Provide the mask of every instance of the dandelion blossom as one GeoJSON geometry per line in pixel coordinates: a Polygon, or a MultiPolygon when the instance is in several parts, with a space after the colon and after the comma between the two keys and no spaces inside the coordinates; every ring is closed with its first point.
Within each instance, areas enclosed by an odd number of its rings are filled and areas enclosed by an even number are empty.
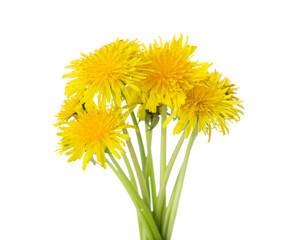
{"type": "Polygon", "coordinates": [[[164,45],[160,39],[160,45],[155,41],[154,45],[150,45],[148,50],[144,45],[145,52],[144,53],[144,58],[146,62],[150,62],[147,66],[148,72],[147,77],[141,82],[143,83],[142,90],[149,93],[145,108],[154,114],[156,111],[156,107],[162,104],[165,104],[170,107],[178,107],[185,103],[186,96],[185,91],[189,90],[193,87],[195,82],[199,81],[204,78],[210,64],[206,63],[191,62],[190,59],[193,55],[194,52],[197,47],[188,45],[188,37],[183,46],[183,37],[182,34],[178,40],[174,37],[172,42],[166,42],[164,45]]]}
{"type": "Polygon", "coordinates": [[[127,98],[129,96],[126,91],[126,86],[133,89],[138,90],[136,83],[137,82],[144,78],[145,73],[142,73],[141,69],[144,64],[140,56],[140,45],[135,41],[124,40],[124,41],[117,39],[117,41],[105,46],[88,55],[82,54],[82,58],[71,62],[71,65],[65,67],[73,70],[73,71],[64,75],[63,78],[72,78],[72,80],[68,82],[64,93],[69,97],[77,93],[82,93],[84,96],[83,101],[87,103],[91,103],[93,98],[97,94],[99,102],[104,105],[112,100],[112,96],[116,96],[116,100],[119,106],[121,102],[122,92],[127,98]]]}
{"type": "Polygon", "coordinates": [[[177,115],[179,119],[173,131],[174,134],[178,134],[186,127],[187,123],[189,124],[186,133],[185,137],[189,136],[190,132],[194,130],[198,123],[198,132],[202,131],[206,134],[208,133],[210,141],[212,127],[224,134],[229,132],[227,120],[233,120],[237,121],[241,119],[239,115],[244,113],[236,107],[243,101],[235,100],[232,95],[228,93],[229,88],[225,87],[225,86],[220,79],[222,77],[216,72],[208,74],[210,75],[204,82],[197,84],[190,90],[186,92],[186,99],[184,104],[165,121],[164,126],[168,124],[172,118],[173,118],[177,115]]]}
{"type": "Polygon", "coordinates": [[[78,112],[85,110],[85,104],[82,104],[80,103],[81,99],[79,95],[76,95],[64,101],[64,103],[61,108],[61,109],[57,115],[57,122],[55,125],[55,126],[59,126],[65,123],[72,117],[76,117],[78,114],[78,112]]]}
{"type": "MultiPolygon", "coordinates": [[[[240,99],[236,96],[238,88],[240,87],[236,87],[235,84],[231,83],[231,82],[228,78],[224,77],[218,84],[221,89],[225,89],[225,94],[231,96],[230,99],[232,101],[240,101],[240,99]]],[[[220,80],[221,76],[222,75],[216,72],[212,74],[218,75],[218,77],[220,80]]],[[[240,104],[238,104],[239,107],[243,109],[243,106],[240,104]]]]}
{"type": "Polygon", "coordinates": [[[104,107],[98,107],[92,104],[89,108],[79,114],[77,119],[73,119],[68,122],[66,126],[61,126],[58,135],[62,137],[59,145],[60,147],[57,151],[61,154],[65,152],[66,155],[71,155],[67,162],[75,161],[82,158],[84,154],[83,163],[83,171],[95,153],[97,160],[103,168],[106,168],[105,159],[105,150],[107,149],[116,157],[120,159],[120,154],[117,152],[125,153],[125,151],[121,145],[125,146],[123,139],[124,140],[129,140],[129,136],[126,134],[122,134],[122,129],[131,126],[125,123],[121,110],[116,110],[115,108],[107,109],[104,107]]]}

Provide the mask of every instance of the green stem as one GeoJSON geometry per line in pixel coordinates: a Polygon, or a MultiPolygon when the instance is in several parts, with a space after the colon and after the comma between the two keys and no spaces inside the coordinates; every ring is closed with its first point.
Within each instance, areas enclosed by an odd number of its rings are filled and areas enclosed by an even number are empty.
{"type": "Polygon", "coordinates": [[[131,117],[133,122],[136,127],[137,127],[138,131],[136,131],[136,134],[139,146],[141,159],[142,165],[142,169],[144,174],[145,174],[146,162],[146,158],[144,146],[142,138],[139,127],[137,120],[135,116],[134,112],[131,112],[131,117]]]}
{"type": "MultiPolygon", "coordinates": [[[[122,154],[124,160],[127,167],[128,171],[130,175],[131,181],[132,182],[135,189],[138,193],[138,190],[134,176],[130,165],[127,156],[124,154],[122,154]]],[[[137,210],[138,225],[139,227],[140,239],[145,239],[144,236],[145,233],[144,230],[143,224],[141,218],[142,217],[140,213],[137,210]]],[[[111,153],[109,153],[109,155],[114,164],[118,170],[123,172],[122,168],[120,166],[116,161],[111,153]]]]}
{"type": "Polygon", "coordinates": [[[153,209],[157,208],[156,207],[156,197],[157,199],[156,190],[156,186],[154,172],[153,164],[153,160],[151,157],[150,170],[150,177],[151,187],[152,197],[153,209]]]}
{"type": "Polygon", "coordinates": [[[186,151],[184,160],[178,176],[176,181],[169,205],[166,211],[165,218],[165,220],[162,227],[162,232],[165,239],[170,240],[171,238],[172,233],[175,220],[177,212],[179,202],[182,190],[184,180],[188,162],[190,154],[194,141],[198,134],[198,124],[196,124],[196,126],[190,137],[186,151]]]}
{"type": "Polygon", "coordinates": [[[126,154],[121,153],[122,156],[126,165],[130,178],[131,181],[136,189],[137,191],[138,187],[137,189],[137,184],[135,178],[132,168],[126,155],[126,154]]]}
{"type": "Polygon", "coordinates": [[[112,154],[109,154],[110,157],[117,169],[108,161],[107,162],[107,163],[119,179],[127,191],[136,207],[139,216],[143,216],[140,218],[146,231],[150,236],[153,239],[162,240],[161,236],[154,220],[150,211],[143,200],[141,199],[131,183],[117,162],[114,158],[112,154]]]}
{"type": "MultiPolygon", "coordinates": [[[[125,154],[121,153],[127,168],[130,178],[131,181],[136,191],[138,192],[138,189],[134,174],[133,173],[131,166],[127,157],[125,154]]],[[[143,226],[142,222],[140,218],[141,218],[141,216],[138,211],[137,213],[138,221],[139,230],[140,234],[140,239],[142,240],[146,238],[144,236],[145,232],[143,230],[143,226]]]]}
{"type": "MultiPolygon", "coordinates": [[[[135,151],[132,144],[131,140],[129,139],[130,140],[126,141],[128,149],[129,149],[130,153],[136,172],[139,182],[143,198],[150,208],[149,194],[148,193],[144,177],[139,164],[135,151]]],[[[115,106],[117,109],[119,108],[117,104],[116,96],[113,91],[112,93],[113,99],[115,106]]],[[[122,133],[129,135],[127,129],[125,128],[121,130],[124,132],[122,133]]]]}
{"type": "MultiPolygon", "coordinates": [[[[140,153],[142,165],[143,172],[145,168],[145,165],[146,159],[144,146],[142,138],[139,127],[137,120],[133,111],[130,114],[134,125],[137,127],[138,131],[136,131],[136,134],[140,150],[140,153]]],[[[128,102],[125,96],[122,91],[122,96],[123,96],[127,104],[128,104],[128,102]]],[[[115,104],[116,106],[116,98],[114,98],[115,95],[113,96],[115,104]]]]}
{"type": "Polygon", "coordinates": [[[166,105],[162,105],[161,110],[161,120],[162,118],[161,127],[161,144],[160,161],[160,179],[162,182],[163,175],[164,177],[164,173],[166,166],[166,137],[167,133],[166,126],[164,129],[162,126],[167,117],[167,107],[166,105]]]}
{"type": "Polygon", "coordinates": [[[152,200],[152,204],[154,210],[156,207],[156,187],[154,173],[153,167],[152,150],[151,148],[152,144],[152,133],[153,129],[149,129],[149,127],[145,124],[146,135],[147,145],[147,157],[146,172],[146,176],[147,182],[150,177],[151,192],[152,200]]]}
{"type": "Polygon", "coordinates": [[[178,154],[185,139],[185,134],[187,129],[187,125],[179,140],[173,152],[168,164],[164,173],[164,177],[162,180],[160,189],[159,194],[157,200],[157,212],[161,212],[162,211],[163,201],[164,197],[165,199],[166,192],[166,188],[169,177],[174,164],[178,154]]]}
{"type": "MultiPolygon", "coordinates": [[[[137,175],[141,190],[143,198],[150,210],[150,205],[149,194],[147,190],[147,188],[144,176],[140,167],[136,154],[131,141],[130,139],[127,141],[126,141],[132,160],[132,161],[137,175]]],[[[128,135],[128,133],[127,129],[122,129],[123,133],[128,135]]]]}
{"type": "MultiPolygon", "coordinates": [[[[161,143],[160,162],[160,191],[161,189],[163,180],[166,167],[166,146],[167,140],[166,142],[167,132],[167,128],[162,126],[167,117],[167,107],[166,105],[162,105],[161,108],[161,143]]],[[[162,225],[161,224],[163,212],[165,210],[166,206],[166,194],[164,194],[164,196],[161,200],[161,205],[157,211],[155,212],[158,226],[162,225]]]]}
{"type": "Polygon", "coordinates": [[[131,112],[131,117],[134,124],[137,127],[138,131],[136,131],[136,134],[140,151],[141,160],[142,170],[146,183],[147,190],[149,197],[149,204],[150,202],[150,194],[149,196],[150,191],[148,177],[147,172],[146,174],[147,168],[147,158],[146,158],[144,146],[138,123],[135,116],[134,112],[131,112]]]}

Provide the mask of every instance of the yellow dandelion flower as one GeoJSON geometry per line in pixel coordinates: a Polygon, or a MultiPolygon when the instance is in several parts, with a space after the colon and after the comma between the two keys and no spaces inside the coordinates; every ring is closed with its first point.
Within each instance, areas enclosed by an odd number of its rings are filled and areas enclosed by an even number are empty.
{"type": "Polygon", "coordinates": [[[156,112],[156,107],[162,104],[165,104],[170,107],[178,107],[184,104],[186,96],[185,91],[189,90],[193,87],[195,82],[199,81],[205,77],[208,68],[211,64],[205,63],[191,62],[190,59],[193,55],[194,52],[197,47],[188,45],[188,37],[183,46],[183,36],[181,35],[179,39],[173,38],[172,42],[167,42],[163,44],[160,38],[160,46],[156,41],[152,46],[151,43],[148,50],[144,45],[144,57],[145,61],[150,63],[147,65],[148,71],[147,78],[143,80],[142,90],[149,93],[145,108],[154,113],[156,112]]]}
{"type": "Polygon", "coordinates": [[[147,93],[143,91],[138,92],[130,90],[129,92],[131,97],[130,101],[127,101],[127,105],[123,107],[129,111],[130,112],[134,111],[135,108],[138,104],[139,106],[137,112],[137,117],[138,117],[140,121],[145,121],[148,126],[151,127],[152,127],[158,123],[158,117],[160,113],[159,108],[159,106],[157,106],[155,114],[146,109],[146,103],[148,100],[148,93],[147,93]]]}
{"type": "Polygon", "coordinates": [[[77,119],[73,119],[68,122],[66,126],[61,126],[58,135],[62,137],[59,145],[60,147],[57,151],[61,154],[65,152],[66,155],[71,155],[67,162],[75,161],[82,158],[84,154],[83,163],[83,170],[85,170],[94,153],[96,156],[98,161],[103,168],[106,168],[105,159],[105,150],[107,149],[115,156],[120,159],[120,154],[117,152],[125,153],[125,151],[121,145],[125,146],[123,139],[124,140],[129,140],[129,136],[126,134],[122,134],[122,128],[133,127],[125,123],[121,108],[117,111],[115,108],[107,109],[102,106],[91,105],[85,109],[87,110],[80,113],[77,119]]]}
{"type": "Polygon", "coordinates": [[[65,123],[72,117],[76,117],[78,114],[78,112],[85,110],[85,103],[81,104],[81,99],[79,95],[76,95],[64,101],[64,103],[61,107],[61,109],[57,115],[56,118],[57,118],[57,122],[55,125],[55,126],[59,126],[65,123]]]}
{"type": "Polygon", "coordinates": [[[188,122],[188,126],[185,137],[189,136],[190,132],[194,130],[198,123],[198,132],[202,131],[206,134],[208,133],[210,142],[212,126],[213,127],[224,134],[229,132],[227,120],[233,120],[237,121],[241,119],[239,115],[244,113],[236,107],[243,101],[233,99],[232,94],[226,94],[229,88],[222,87],[223,85],[220,80],[221,76],[216,72],[209,74],[208,78],[203,83],[197,84],[190,90],[186,92],[186,101],[178,110],[174,111],[166,121],[163,126],[166,126],[170,121],[173,118],[177,115],[179,119],[173,131],[174,134],[178,134],[185,128],[188,122]]]}
{"type": "MultiPolygon", "coordinates": [[[[235,84],[231,83],[231,81],[227,78],[226,77],[222,78],[222,74],[218,74],[220,73],[216,71],[215,72],[209,73],[208,78],[205,82],[211,82],[209,83],[210,85],[212,81],[214,84],[211,85],[216,85],[216,87],[222,90],[225,94],[229,96],[228,100],[230,101],[234,101],[243,102],[236,96],[238,88],[240,87],[236,87],[235,84]]],[[[229,120],[233,119],[237,121],[237,116],[229,116],[228,119],[229,120]]],[[[243,106],[239,103],[236,105],[242,109],[243,109],[243,106]]],[[[239,113],[243,114],[243,112],[239,110],[238,109],[239,113]]]]}
{"type": "MultiPolygon", "coordinates": [[[[218,84],[218,87],[222,88],[220,89],[225,89],[225,94],[227,95],[231,95],[231,96],[230,100],[235,101],[239,101],[239,98],[236,96],[235,96],[237,93],[237,89],[238,91],[239,87],[236,87],[235,84],[231,83],[231,82],[228,78],[224,77],[218,84]]],[[[217,78],[220,79],[222,75],[217,72],[214,73],[214,75],[218,75],[217,78]]],[[[240,104],[237,105],[243,109],[243,106],[240,104]]]]}
{"type": "Polygon", "coordinates": [[[113,95],[116,96],[116,100],[119,106],[121,102],[122,93],[127,97],[131,97],[127,94],[126,86],[134,89],[138,91],[139,89],[134,84],[144,78],[145,73],[142,73],[142,68],[144,64],[140,56],[140,45],[135,41],[124,40],[124,41],[117,39],[117,41],[105,46],[88,55],[81,54],[83,58],[73,61],[65,68],[73,69],[73,71],[64,75],[63,78],[72,78],[72,80],[68,82],[64,93],[69,97],[77,93],[83,94],[83,101],[87,103],[92,103],[92,100],[97,94],[98,98],[98,102],[104,105],[110,102],[113,95]]]}
{"type": "Polygon", "coordinates": [[[128,102],[127,100],[127,104],[125,107],[129,110],[127,111],[132,112],[138,104],[139,105],[140,105],[137,112],[137,116],[140,120],[141,121],[145,120],[145,113],[146,109],[145,108],[145,104],[146,100],[145,99],[147,98],[145,92],[142,91],[138,92],[136,92],[131,90],[129,91],[131,98],[128,102]]]}

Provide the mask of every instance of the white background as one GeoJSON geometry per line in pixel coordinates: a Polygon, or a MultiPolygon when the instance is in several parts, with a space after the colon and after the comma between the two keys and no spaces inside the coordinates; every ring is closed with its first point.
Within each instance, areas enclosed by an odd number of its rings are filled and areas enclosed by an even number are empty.
{"type": "MultiPolygon", "coordinates": [[[[1,143],[0,164],[0,239],[7,240],[32,239],[53,240],[139,239],[135,210],[128,195],[112,172],[90,164],[85,172],[81,170],[81,161],[67,164],[65,156],[58,157],[55,152],[58,140],[53,123],[64,98],[65,81],[62,77],[69,62],[80,57],[80,52],[87,53],[119,38],[132,40],[136,38],[147,44],[160,36],[165,41],[181,33],[189,37],[189,43],[198,47],[194,59],[213,62],[213,66],[240,87],[239,97],[244,100],[245,114],[240,122],[231,125],[229,136],[214,134],[209,144],[203,134],[199,135],[193,149],[187,172],[173,235],[173,240],[187,239],[204,240],[261,240],[291,240],[291,220],[290,87],[291,42],[290,33],[290,8],[287,1],[224,1],[68,1],[7,1],[0,2],[0,71],[1,75],[0,96],[1,107],[0,128],[1,143]]],[[[159,130],[156,130],[154,155],[159,156],[158,140],[159,130]]],[[[170,139],[167,147],[173,149],[177,136],[170,139]]]]}

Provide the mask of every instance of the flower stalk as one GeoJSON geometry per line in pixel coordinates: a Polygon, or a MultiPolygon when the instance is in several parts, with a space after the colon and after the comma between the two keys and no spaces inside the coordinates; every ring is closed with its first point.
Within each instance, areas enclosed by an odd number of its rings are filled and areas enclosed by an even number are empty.
{"type": "MultiPolygon", "coordinates": [[[[167,106],[162,104],[161,109],[161,142],[160,161],[160,193],[162,190],[162,184],[166,168],[166,154],[167,148],[166,150],[167,144],[167,127],[163,127],[163,123],[164,123],[167,117],[167,106]]],[[[161,226],[162,218],[163,213],[166,207],[166,193],[164,192],[163,196],[160,196],[159,200],[161,201],[157,203],[156,216],[156,218],[158,226],[161,226]]]]}
{"type": "MultiPolygon", "coordinates": [[[[149,193],[148,193],[146,185],[146,182],[139,163],[133,146],[131,140],[127,140],[126,143],[130,153],[132,160],[137,176],[140,186],[142,194],[142,196],[147,206],[150,207],[149,193]]],[[[127,129],[123,129],[123,133],[125,134],[129,134],[128,133],[127,129]]]]}
{"type": "Polygon", "coordinates": [[[147,148],[146,170],[145,174],[148,185],[149,193],[151,189],[151,205],[154,210],[156,207],[157,196],[156,195],[156,187],[154,171],[153,165],[152,152],[152,133],[153,129],[149,129],[149,128],[146,124],[145,128],[146,132],[147,148]]]}
{"type": "Polygon", "coordinates": [[[134,112],[132,112],[130,113],[133,123],[137,128],[136,134],[137,138],[140,151],[141,160],[142,164],[142,168],[144,175],[145,173],[146,163],[146,159],[145,150],[142,138],[139,127],[137,120],[135,116],[134,112]]]}
{"type": "Polygon", "coordinates": [[[168,164],[166,167],[166,168],[163,179],[161,180],[161,184],[159,194],[157,200],[157,212],[161,212],[162,210],[163,202],[166,196],[166,188],[169,177],[174,164],[178,154],[180,150],[185,139],[185,135],[187,127],[186,127],[177,144],[175,148],[168,164]]]}
{"type": "Polygon", "coordinates": [[[110,156],[110,157],[117,169],[115,169],[113,165],[108,161],[107,162],[107,163],[119,179],[127,191],[136,207],[136,208],[139,213],[139,214],[143,216],[142,221],[143,221],[143,225],[147,232],[152,238],[150,239],[155,239],[160,240],[162,239],[159,231],[154,220],[150,211],[143,200],[139,197],[138,193],[136,192],[128,179],[118,164],[115,159],[110,156]]]}
{"type": "Polygon", "coordinates": [[[177,212],[179,202],[181,194],[185,176],[188,162],[190,154],[194,141],[196,138],[198,134],[198,125],[196,125],[196,126],[190,137],[186,151],[183,163],[176,181],[170,200],[168,208],[166,210],[165,217],[162,228],[162,236],[166,239],[171,239],[171,237],[175,220],[177,212]]]}

